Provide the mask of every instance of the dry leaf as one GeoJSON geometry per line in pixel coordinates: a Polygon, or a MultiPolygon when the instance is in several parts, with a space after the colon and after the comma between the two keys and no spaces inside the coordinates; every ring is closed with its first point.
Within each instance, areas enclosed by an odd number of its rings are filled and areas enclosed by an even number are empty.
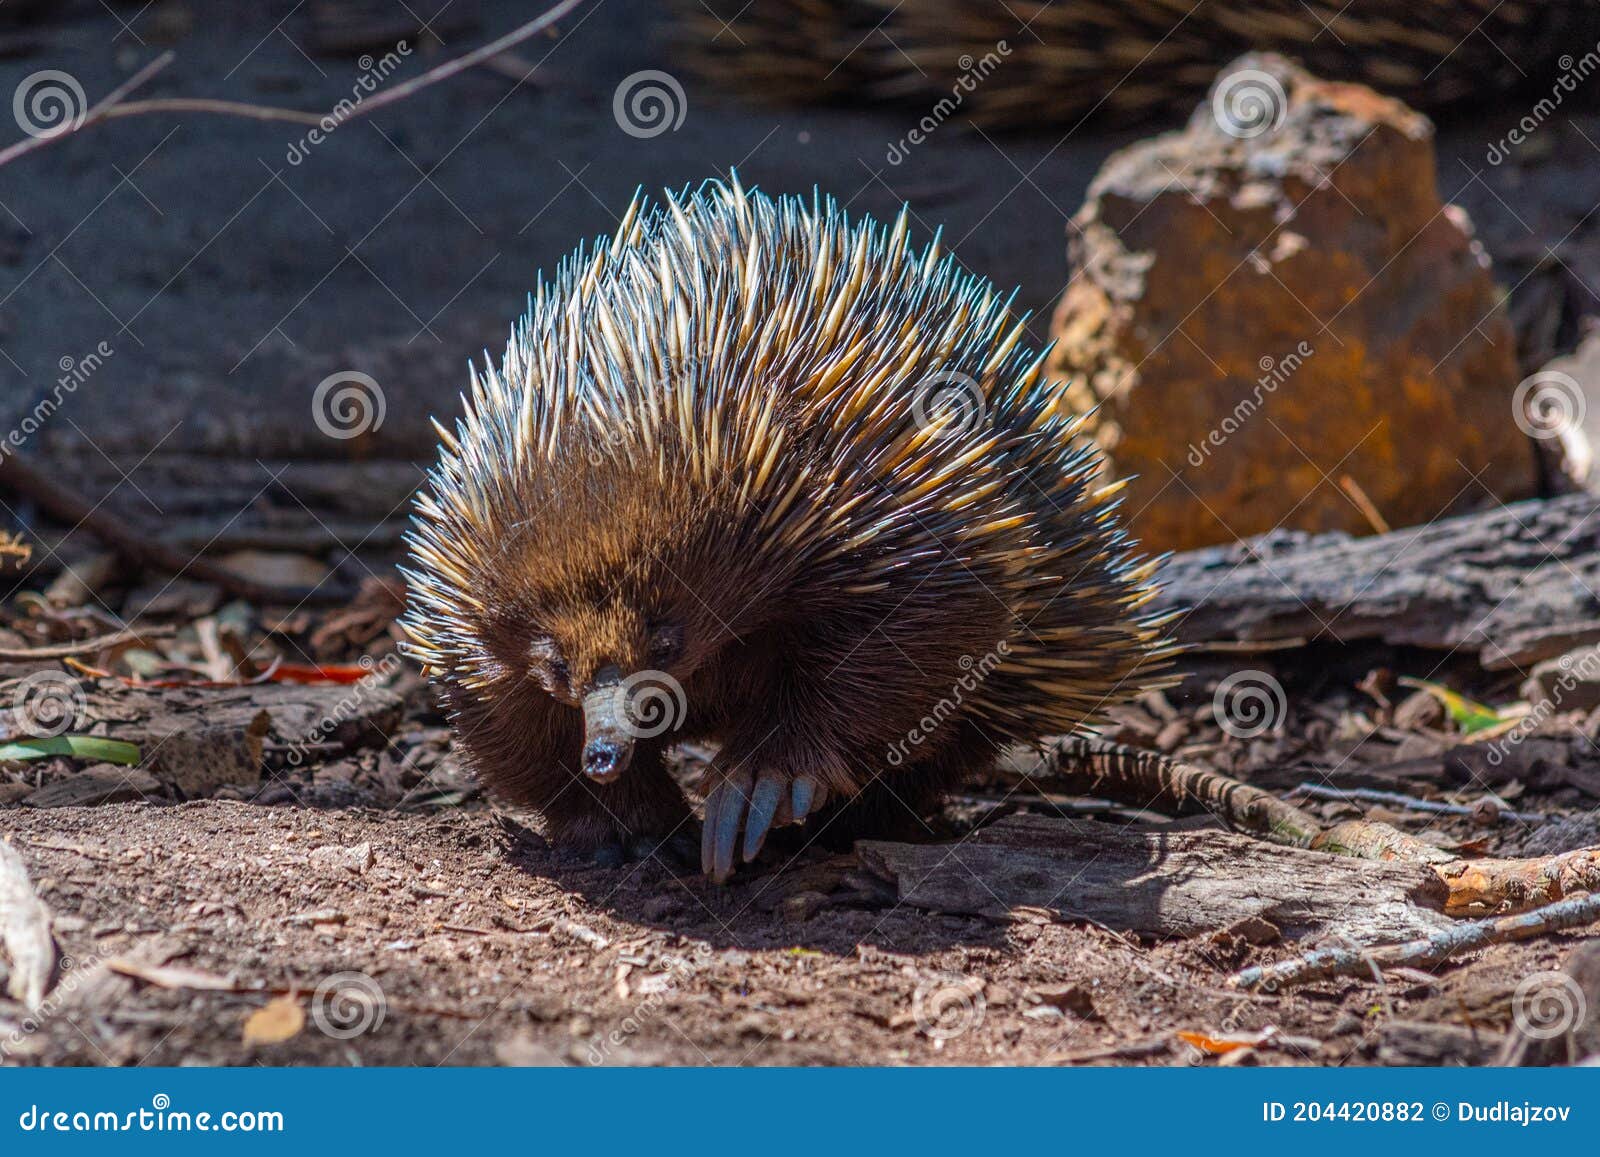
{"type": "Polygon", "coordinates": [[[275,998],[253,1013],[245,1022],[243,1038],[245,1044],[277,1044],[291,1039],[302,1031],[305,1023],[305,1015],[297,999],[285,996],[275,998]]]}
{"type": "Polygon", "coordinates": [[[1182,1040],[1205,1053],[1213,1055],[1223,1055],[1244,1048],[1260,1047],[1272,1034],[1272,1030],[1245,1037],[1215,1038],[1199,1033],[1180,1031],[1176,1035],[1182,1040]]]}

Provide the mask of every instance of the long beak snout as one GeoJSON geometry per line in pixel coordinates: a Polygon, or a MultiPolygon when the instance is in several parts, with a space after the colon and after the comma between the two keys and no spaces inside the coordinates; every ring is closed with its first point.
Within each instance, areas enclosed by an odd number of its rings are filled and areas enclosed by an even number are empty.
{"type": "Polygon", "coordinates": [[[627,767],[632,757],[634,737],[626,723],[624,692],[618,670],[613,667],[600,672],[595,685],[584,696],[582,702],[585,724],[585,739],[582,756],[584,774],[597,783],[610,783],[617,779],[627,767]]]}

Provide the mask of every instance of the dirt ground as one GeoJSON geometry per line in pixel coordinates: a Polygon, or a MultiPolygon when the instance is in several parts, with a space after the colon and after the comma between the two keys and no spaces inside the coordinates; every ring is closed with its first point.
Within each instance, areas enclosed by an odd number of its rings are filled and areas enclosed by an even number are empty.
{"type": "MultiPolygon", "coordinates": [[[[409,667],[357,727],[286,765],[304,729],[275,721],[261,768],[178,787],[106,772],[106,804],[60,806],[86,769],[65,758],[0,769],[0,825],[51,911],[64,967],[37,1014],[0,997],[0,1064],[1470,1064],[1494,1059],[1511,1027],[1513,994],[1525,976],[1559,967],[1594,927],[1466,954],[1448,965],[1249,994],[1226,984],[1233,972],[1314,946],[1226,928],[1186,939],[1142,938],[1031,907],[989,917],[936,913],[902,903],[852,855],[768,859],[719,889],[664,856],[609,868],[552,851],[533,817],[496,813],[457,763],[442,721],[409,667]],[[1220,1053],[1178,1034],[1260,1040],[1220,1053]]],[[[95,494],[110,509],[168,521],[218,495],[162,468],[164,455],[259,470],[223,517],[273,501],[296,516],[316,503],[265,459],[344,453],[310,424],[312,388],[359,344],[380,339],[410,350],[384,382],[388,419],[360,451],[398,470],[402,500],[431,444],[426,417],[453,407],[466,357],[500,340],[532,282],[584,237],[609,231],[636,186],[682,186],[735,166],[771,193],[830,189],[856,211],[891,214],[907,201],[924,235],[940,224],[965,265],[1009,286],[1042,322],[1065,281],[1066,222],[1103,157],[1134,133],[992,139],[952,127],[897,167],[883,153],[905,131],[905,110],[757,107],[692,77],[663,42],[656,5],[604,0],[593,17],[522,53],[541,67],[529,85],[480,69],[340,132],[301,165],[284,162],[287,128],[216,117],[119,120],[0,170],[0,417],[8,428],[70,360],[108,340],[117,352],[31,447],[108,475],[95,494]],[[682,76],[690,108],[682,130],[645,142],[621,132],[608,111],[619,80],[652,67],[682,76]]],[[[1371,666],[1429,675],[1440,656],[1305,655],[1285,660],[1292,725],[1250,744],[1222,741],[1206,709],[1219,668],[1120,723],[1121,738],[1184,753],[1283,791],[1333,772],[1471,810],[1485,791],[1448,779],[1443,756],[1462,738],[1437,716],[1404,725],[1355,686],[1371,666]]],[[[324,108],[348,92],[355,63],[311,54],[302,4],[110,6],[83,0],[41,31],[5,35],[0,92],[42,67],[69,67],[94,97],[166,47],[179,55],[148,96],[201,95],[324,108]]],[[[1484,167],[1484,148],[1522,113],[1510,107],[1440,129],[1440,191],[1469,209],[1513,297],[1546,320],[1541,342],[1569,346],[1600,285],[1592,191],[1600,116],[1575,104],[1561,127],[1502,167],[1484,167]]],[[[167,650],[107,673],[48,666],[81,685],[96,730],[123,726],[131,676],[204,673],[224,636],[260,662],[379,662],[394,650],[393,609],[331,627],[339,611],[237,604],[203,583],[111,572],[66,610],[25,594],[0,610],[7,646],[79,639],[130,618],[175,629],[167,650]]],[[[1562,752],[1495,786],[1498,801],[1570,822],[1553,844],[1546,826],[1325,802],[1322,818],[1383,817],[1440,845],[1514,856],[1599,844],[1594,720],[1563,720],[1562,752]]],[[[1153,832],[1193,830],[1191,822],[988,789],[953,801],[945,820],[959,832],[1011,810],[1078,815],[1153,832]]],[[[440,0],[417,71],[526,19],[526,4],[440,0]]],[[[35,591],[104,549],[85,533],[46,542],[20,591],[35,591]]],[[[361,557],[354,579],[390,577],[371,541],[317,508],[340,553],[361,557]]],[[[1453,668],[1433,676],[1497,704],[1516,697],[1516,684],[1453,668]]],[[[286,719],[315,719],[316,704],[288,704],[286,719]]],[[[0,696],[31,670],[5,666],[0,696]]],[[[234,692],[188,691],[190,707],[234,692]]]]}
{"type": "MultiPolygon", "coordinates": [[[[1229,971],[1258,957],[1248,946],[1210,938],[1146,946],[1098,927],[1056,923],[1033,914],[1002,922],[923,913],[857,893],[845,883],[851,858],[811,859],[719,889],[650,861],[611,870],[562,861],[531,829],[484,812],[408,816],[362,809],[331,811],[212,802],[6,813],[5,826],[56,913],[61,948],[74,960],[40,1029],[7,1049],[15,1064],[246,1064],[1216,1064],[1173,1034],[1239,1035],[1276,1025],[1282,1045],[1250,1052],[1250,1063],[1466,1063],[1491,1057],[1508,1023],[1511,992],[1522,975],[1555,967],[1577,940],[1569,936],[1488,950],[1466,967],[1407,977],[1381,989],[1369,981],[1325,982],[1279,996],[1247,996],[1221,986],[1229,971]],[[312,1014],[302,1031],[281,1044],[245,1044],[247,1017],[288,991],[312,1014]],[[106,969],[106,962],[201,970],[177,982],[226,985],[225,991],[164,987],[106,969]]],[[[0,1047],[9,1016],[0,1005],[0,1047]]]]}

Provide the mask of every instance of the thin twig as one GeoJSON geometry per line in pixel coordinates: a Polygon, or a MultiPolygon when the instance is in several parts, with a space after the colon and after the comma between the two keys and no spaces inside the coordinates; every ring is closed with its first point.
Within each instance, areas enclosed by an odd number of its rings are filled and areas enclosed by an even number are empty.
{"type": "MultiPolygon", "coordinates": [[[[1421,813],[1458,816],[1472,816],[1477,814],[1481,805],[1472,806],[1424,800],[1413,796],[1376,789],[1345,789],[1302,783],[1289,794],[1307,796],[1317,799],[1344,802],[1364,802],[1404,808],[1421,813]]],[[[1501,808],[1497,816],[1515,821],[1534,824],[1547,822],[1548,816],[1542,813],[1527,813],[1501,808]]]]}
{"type": "Polygon", "coordinates": [[[1382,968],[1437,964],[1458,953],[1508,941],[1524,939],[1600,920],[1600,893],[1568,899],[1518,915],[1459,923],[1445,927],[1427,936],[1396,945],[1329,948],[1270,965],[1252,967],[1235,974],[1229,982],[1243,988],[1265,987],[1271,990],[1284,986],[1362,972],[1371,967],[1382,968]]]}
{"type": "Polygon", "coordinates": [[[0,660],[57,659],[93,653],[132,642],[139,642],[173,633],[173,628],[169,624],[144,628],[130,628],[92,638],[70,642],[32,647],[0,647],[0,660]]]}
{"type": "MultiPolygon", "coordinates": [[[[332,113],[201,98],[160,98],[127,103],[123,99],[172,62],[175,55],[169,51],[139,70],[74,121],[65,122],[54,131],[24,139],[0,151],[0,167],[36,149],[78,133],[99,122],[126,117],[171,112],[219,114],[266,121],[282,121],[315,126],[332,117],[332,113]]],[[[578,7],[585,0],[561,0],[543,14],[491,42],[355,105],[336,119],[340,124],[365,116],[482,63],[541,32],[578,7]]]]}

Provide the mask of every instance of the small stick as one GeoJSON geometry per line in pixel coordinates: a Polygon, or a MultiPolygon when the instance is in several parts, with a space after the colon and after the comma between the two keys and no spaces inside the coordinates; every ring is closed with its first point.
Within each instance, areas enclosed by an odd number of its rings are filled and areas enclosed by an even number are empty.
{"type": "MultiPolygon", "coordinates": [[[[164,98],[125,103],[123,99],[175,59],[169,51],[141,69],[84,113],[76,122],[63,124],[57,131],[24,139],[0,151],[0,167],[42,146],[78,133],[99,122],[124,117],[163,112],[193,112],[222,114],[267,121],[282,121],[317,126],[332,114],[230,101],[199,98],[164,98]]],[[[481,63],[546,29],[585,0],[561,0],[541,16],[522,25],[502,37],[363,101],[338,119],[342,123],[365,116],[481,63]]]]}
{"type": "Polygon", "coordinates": [[[1157,753],[1081,736],[1055,738],[1040,753],[1040,769],[1017,769],[1025,777],[1059,786],[1066,793],[1084,795],[1108,794],[1123,802],[1143,807],[1164,806],[1180,815],[1211,814],[1229,827],[1262,836],[1271,842],[1308,848],[1323,829],[1314,817],[1269,793],[1213,771],[1187,764],[1157,753]]]}
{"type": "Polygon", "coordinates": [[[1392,528],[1369,496],[1352,475],[1341,475],[1339,484],[1360,512],[1365,517],[1377,534],[1391,534],[1392,528]]]}
{"type": "Polygon", "coordinates": [[[132,642],[139,642],[172,634],[174,629],[170,624],[144,628],[130,628],[88,639],[29,648],[0,647],[0,660],[58,659],[93,653],[132,642]]]}
{"type": "Polygon", "coordinates": [[[1509,941],[1524,939],[1600,920],[1600,893],[1570,899],[1517,915],[1459,923],[1417,939],[1399,944],[1364,948],[1338,947],[1316,951],[1279,963],[1246,969],[1229,978],[1232,985],[1245,988],[1263,987],[1271,989],[1366,971],[1369,967],[1381,968],[1438,964],[1458,953],[1509,941]]]}
{"type": "MultiPolygon", "coordinates": [[[[1302,783],[1289,794],[1331,801],[1376,803],[1428,814],[1463,816],[1471,816],[1477,813],[1478,807],[1425,800],[1404,794],[1375,789],[1345,789],[1302,783]]],[[[1524,813],[1502,808],[1497,815],[1511,820],[1533,824],[1546,822],[1548,817],[1542,813],[1524,813]]]]}

